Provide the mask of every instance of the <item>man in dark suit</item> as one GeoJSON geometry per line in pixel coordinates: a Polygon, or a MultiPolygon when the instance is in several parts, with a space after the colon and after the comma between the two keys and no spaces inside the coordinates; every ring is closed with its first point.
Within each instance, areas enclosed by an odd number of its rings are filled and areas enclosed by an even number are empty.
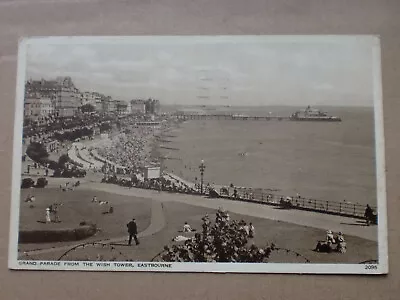
{"type": "Polygon", "coordinates": [[[129,245],[131,245],[132,240],[132,236],[134,239],[137,246],[139,243],[139,241],[137,237],[137,225],[135,219],[133,218],[127,225],[129,236],[128,246],[129,245]]]}

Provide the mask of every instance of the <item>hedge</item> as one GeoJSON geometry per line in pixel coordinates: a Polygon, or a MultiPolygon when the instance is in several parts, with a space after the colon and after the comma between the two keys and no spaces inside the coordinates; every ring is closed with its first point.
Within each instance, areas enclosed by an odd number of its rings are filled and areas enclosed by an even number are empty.
{"type": "Polygon", "coordinates": [[[19,243],[42,243],[57,242],[76,241],[84,239],[94,235],[97,230],[97,226],[93,224],[89,225],[85,225],[77,228],[66,229],[42,230],[21,230],[19,233],[19,243]]]}

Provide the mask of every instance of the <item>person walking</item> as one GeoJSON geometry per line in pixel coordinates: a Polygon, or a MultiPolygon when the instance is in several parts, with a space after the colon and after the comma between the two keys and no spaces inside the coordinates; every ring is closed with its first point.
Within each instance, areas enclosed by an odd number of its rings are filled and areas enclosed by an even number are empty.
{"type": "Polygon", "coordinates": [[[52,206],[52,210],[51,210],[53,214],[54,220],[55,223],[59,223],[61,222],[59,216],[59,208],[57,203],[54,203],[52,206]]]}
{"type": "Polygon", "coordinates": [[[137,226],[135,218],[133,218],[127,225],[129,236],[128,246],[129,245],[131,245],[132,240],[132,236],[134,238],[136,245],[139,245],[139,241],[137,237],[137,226]]]}

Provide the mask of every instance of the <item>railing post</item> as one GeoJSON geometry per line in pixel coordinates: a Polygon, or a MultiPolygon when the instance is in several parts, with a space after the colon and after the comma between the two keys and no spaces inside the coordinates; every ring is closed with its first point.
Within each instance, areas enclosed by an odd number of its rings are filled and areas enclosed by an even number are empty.
{"type": "Polygon", "coordinates": [[[326,210],[327,211],[329,211],[329,201],[327,199],[326,203],[327,201],[326,210]]]}
{"type": "Polygon", "coordinates": [[[342,210],[341,209],[342,203],[340,201],[339,206],[339,212],[340,214],[342,210]]]}
{"type": "Polygon", "coordinates": [[[315,198],[314,203],[315,201],[314,205],[314,208],[317,209],[317,200],[315,198]]]}
{"type": "Polygon", "coordinates": [[[353,215],[356,215],[356,212],[355,214],[356,210],[356,204],[354,204],[353,215]]]}

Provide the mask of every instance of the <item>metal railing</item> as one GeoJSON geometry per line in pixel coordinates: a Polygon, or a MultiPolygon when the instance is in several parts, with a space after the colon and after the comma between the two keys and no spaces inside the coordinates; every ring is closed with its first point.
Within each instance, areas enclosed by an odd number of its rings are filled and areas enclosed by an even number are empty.
{"type": "MultiPolygon", "coordinates": [[[[355,217],[358,218],[364,218],[366,206],[362,204],[327,200],[323,200],[301,197],[302,196],[289,197],[286,195],[282,195],[258,190],[254,191],[238,191],[236,197],[231,193],[231,189],[228,189],[228,194],[223,194],[222,189],[219,191],[221,197],[239,201],[253,202],[267,204],[289,209],[297,209],[332,214],[355,217]]],[[[370,207],[376,211],[376,207],[370,207]]]]}

